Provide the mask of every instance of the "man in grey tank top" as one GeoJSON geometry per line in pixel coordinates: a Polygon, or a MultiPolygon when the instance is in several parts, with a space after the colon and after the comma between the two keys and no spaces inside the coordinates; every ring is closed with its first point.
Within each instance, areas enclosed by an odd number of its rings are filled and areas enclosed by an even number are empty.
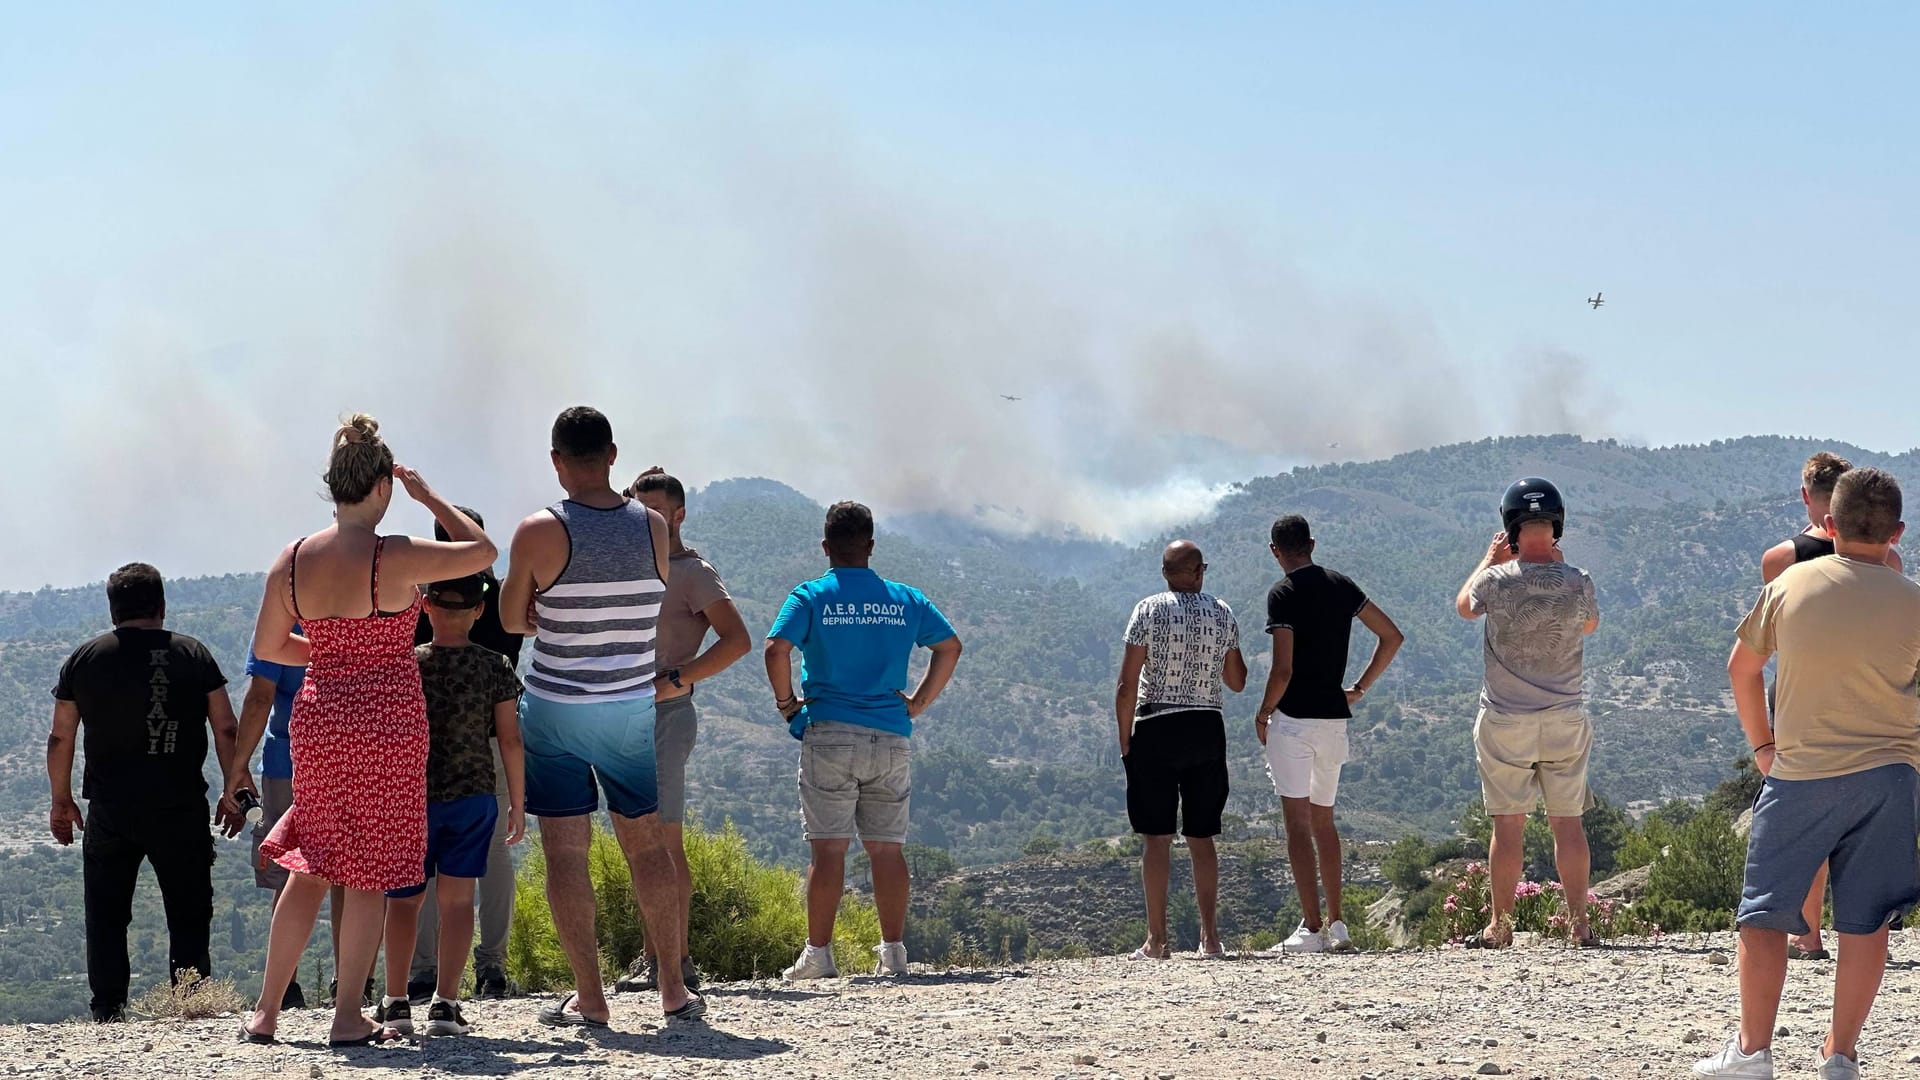
{"type": "Polygon", "coordinates": [[[669,1019],[695,1019],[705,1012],[705,1001],[686,987],[681,966],[685,914],[677,901],[673,860],[659,810],[654,727],[655,637],[668,575],[668,532],[663,517],[612,489],[609,476],[617,454],[608,418],[588,406],[562,411],[552,429],[552,461],[567,498],[523,520],[516,532],[500,597],[504,628],[534,638],[519,714],[526,755],[526,810],[539,821],[547,875],[547,890],[557,933],[576,979],[576,990],[539,1016],[551,1026],[605,1027],[610,1016],[600,977],[594,898],[588,867],[591,821],[604,789],[615,835],[628,861],[635,894],[659,956],[661,1004],[669,1019]]]}

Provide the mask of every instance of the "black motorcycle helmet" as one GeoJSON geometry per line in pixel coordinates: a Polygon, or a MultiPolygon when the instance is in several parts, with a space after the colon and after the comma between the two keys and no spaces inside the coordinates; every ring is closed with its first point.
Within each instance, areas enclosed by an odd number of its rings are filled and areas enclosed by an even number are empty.
{"type": "Polygon", "coordinates": [[[1565,513],[1563,500],[1557,488],[1545,479],[1529,477],[1517,481],[1508,488],[1502,500],[1501,511],[1510,546],[1517,548],[1519,531],[1522,524],[1529,521],[1548,520],[1552,522],[1556,541],[1560,539],[1564,531],[1565,513]]]}

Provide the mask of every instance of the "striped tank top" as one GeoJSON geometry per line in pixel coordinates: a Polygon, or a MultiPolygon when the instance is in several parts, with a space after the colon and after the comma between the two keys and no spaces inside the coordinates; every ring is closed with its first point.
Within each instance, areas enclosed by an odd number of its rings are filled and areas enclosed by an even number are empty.
{"type": "Polygon", "coordinates": [[[570,560],[554,583],[535,597],[536,633],[525,688],[540,697],[558,701],[613,701],[645,698],[654,695],[656,627],[666,589],[655,561],[648,510],[632,499],[613,509],[596,509],[567,499],[548,508],[568,532],[570,560]]]}

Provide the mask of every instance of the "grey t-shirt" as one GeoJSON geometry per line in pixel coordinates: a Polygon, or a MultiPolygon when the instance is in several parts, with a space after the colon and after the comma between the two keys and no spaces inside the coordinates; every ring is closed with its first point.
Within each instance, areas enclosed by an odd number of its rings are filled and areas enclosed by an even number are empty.
{"type": "Polygon", "coordinates": [[[1526,714],[1581,704],[1584,629],[1598,614],[1594,585],[1588,573],[1565,563],[1531,563],[1514,561],[1486,569],[1473,583],[1469,592],[1472,611],[1485,617],[1484,637],[1485,675],[1481,706],[1503,713],[1526,714]]]}

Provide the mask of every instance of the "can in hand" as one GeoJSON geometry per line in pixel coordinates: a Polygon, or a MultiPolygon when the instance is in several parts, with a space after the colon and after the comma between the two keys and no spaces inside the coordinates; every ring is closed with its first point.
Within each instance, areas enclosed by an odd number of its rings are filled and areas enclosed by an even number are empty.
{"type": "Polygon", "coordinates": [[[243,812],[248,823],[257,825],[264,819],[264,811],[258,796],[252,791],[242,787],[234,793],[234,801],[243,812]]]}

